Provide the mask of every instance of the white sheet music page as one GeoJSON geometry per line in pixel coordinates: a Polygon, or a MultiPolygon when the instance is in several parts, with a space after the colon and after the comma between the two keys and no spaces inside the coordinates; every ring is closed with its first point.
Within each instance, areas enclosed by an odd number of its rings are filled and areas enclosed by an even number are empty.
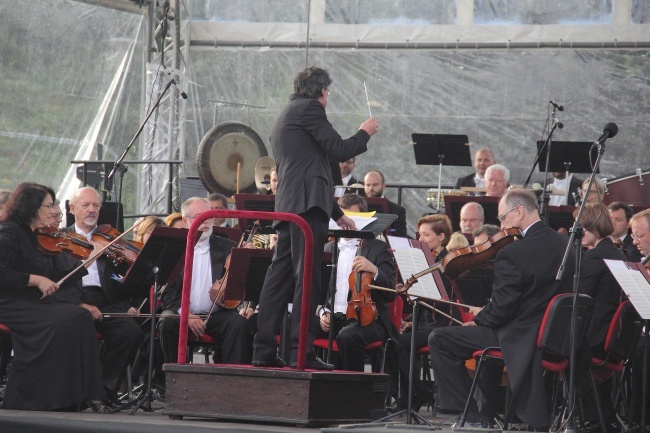
{"type": "Polygon", "coordinates": [[[604,261],[638,313],[644,320],[650,320],[650,285],[641,272],[637,269],[632,269],[627,266],[626,262],[618,260],[614,260],[604,259],[604,261]]]}
{"type": "MultiPolygon", "coordinates": [[[[403,279],[405,281],[413,275],[430,267],[422,250],[418,248],[396,248],[393,253],[403,279]]],[[[408,295],[430,299],[442,299],[432,274],[428,273],[418,279],[418,282],[411,286],[408,291],[408,295]]]]}

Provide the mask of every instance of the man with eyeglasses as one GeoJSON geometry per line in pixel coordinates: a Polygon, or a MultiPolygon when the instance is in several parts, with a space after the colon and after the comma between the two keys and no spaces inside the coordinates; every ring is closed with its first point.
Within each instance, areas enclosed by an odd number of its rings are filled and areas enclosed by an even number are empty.
{"type": "MultiPolygon", "coordinates": [[[[228,205],[227,198],[223,194],[217,193],[213,193],[208,196],[208,200],[211,210],[224,210],[228,209],[228,205]]],[[[228,225],[225,218],[213,218],[213,226],[218,227],[228,227],[228,225]]]]}
{"type": "MultiPolygon", "coordinates": [[[[339,166],[341,175],[342,182],[341,185],[347,186],[350,185],[358,184],[359,181],[352,175],[352,171],[356,165],[355,158],[353,157],[343,162],[339,162],[339,166]]],[[[344,188],[335,188],[335,197],[341,197],[346,194],[358,194],[364,189],[358,189],[348,188],[342,187],[344,188]]]]}
{"type": "MultiPolygon", "coordinates": [[[[463,326],[444,327],[434,330],[428,338],[434,373],[438,387],[439,407],[447,410],[462,411],[468,398],[471,380],[466,371],[464,361],[473,357],[474,352],[490,346],[500,346],[507,369],[515,415],[536,431],[546,431],[549,418],[540,352],[536,349],[536,337],[547,305],[554,295],[571,289],[574,257],[570,256],[560,284],[555,279],[569,239],[552,229],[540,220],[536,196],[526,189],[516,188],[506,193],[500,201],[498,209],[502,228],[516,227],[522,231],[524,237],[498,250],[494,264],[494,280],[491,299],[483,308],[472,307],[470,311],[475,318],[463,326]]],[[[472,427],[490,427],[496,412],[497,392],[501,378],[501,365],[488,371],[480,385],[485,398],[479,412],[477,402],[472,398],[466,424],[472,427]]]]}
{"type": "Polygon", "coordinates": [[[646,264],[650,259],[650,209],[647,209],[632,216],[630,221],[630,225],[632,232],[633,243],[637,248],[643,257],[642,263],[646,264]]]}

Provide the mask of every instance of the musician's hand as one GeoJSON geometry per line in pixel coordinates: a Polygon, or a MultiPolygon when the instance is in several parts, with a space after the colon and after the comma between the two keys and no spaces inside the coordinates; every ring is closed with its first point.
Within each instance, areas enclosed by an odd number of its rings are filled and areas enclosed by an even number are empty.
{"type": "Polygon", "coordinates": [[[477,325],[474,321],[470,321],[468,322],[464,322],[462,326],[477,326],[477,325]]]}
{"type": "Polygon", "coordinates": [[[202,319],[195,315],[190,313],[188,321],[188,328],[197,338],[201,336],[205,333],[205,323],[202,319]]]}
{"type": "Polygon", "coordinates": [[[242,308],[239,313],[240,313],[240,315],[247,319],[251,319],[249,318],[255,313],[255,309],[254,309],[250,307],[245,307],[247,308],[242,308]]]}
{"type": "Polygon", "coordinates": [[[379,127],[378,123],[374,117],[372,117],[363,123],[362,123],[359,129],[363,130],[369,134],[371,136],[372,136],[378,132],[379,127]]]}
{"type": "Polygon", "coordinates": [[[253,242],[249,243],[245,241],[243,241],[242,246],[243,248],[256,249],[257,249],[253,242]]]}
{"type": "Polygon", "coordinates": [[[80,307],[87,309],[91,314],[93,319],[98,321],[102,321],[103,320],[103,316],[100,310],[95,306],[83,303],[79,305],[82,306],[80,307]]]}
{"type": "Polygon", "coordinates": [[[321,329],[325,332],[329,332],[330,326],[330,313],[328,312],[324,312],[320,318],[320,323],[321,329]]]}
{"type": "Polygon", "coordinates": [[[406,330],[412,326],[412,322],[410,322],[402,321],[401,325],[401,329],[399,330],[403,333],[406,330]]]}
{"type": "Polygon", "coordinates": [[[59,285],[45,277],[31,274],[29,278],[29,286],[36,286],[42,293],[41,299],[53,294],[59,289],[59,285]]]}
{"type": "Polygon", "coordinates": [[[140,312],[137,308],[133,307],[130,307],[127,312],[127,314],[136,316],[140,314],[140,312]]]}
{"type": "Polygon", "coordinates": [[[475,316],[484,308],[482,307],[470,307],[468,310],[468,312],[474,316],[475,316]]]}
{"type": "Polygon", "coordinates": [[[347,230],[357,230],[356,226],[353,220],[347,216],[343,215],[343,216],[339,218],[336,222],[338,226],[342,229],[347,230]]]}
{"type": "Polygon", "coordinates": [[[352,265],[352,272],[368,272],[372,274],[374,279],[378,272],[378,268],[367,259],[361,256],[355,256],[352,265]]]}

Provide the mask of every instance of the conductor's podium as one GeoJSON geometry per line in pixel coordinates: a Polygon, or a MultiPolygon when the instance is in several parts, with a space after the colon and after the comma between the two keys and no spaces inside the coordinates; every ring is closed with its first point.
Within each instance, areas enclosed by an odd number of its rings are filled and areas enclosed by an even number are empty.
{"type": "Polygon", "coordinates": [[[312,370],[298,371],[287,368],[258,368],[242,365],[206,364],[164,364],[163,369],[166,375],[166,406],[162,413],[173,419],[179,419],[186,416],[306,425],[319,425],[368,422],[386,416],[385,403],[389,388],[388,378],[386,374],[339,371],[318,371],[312,370]]]}

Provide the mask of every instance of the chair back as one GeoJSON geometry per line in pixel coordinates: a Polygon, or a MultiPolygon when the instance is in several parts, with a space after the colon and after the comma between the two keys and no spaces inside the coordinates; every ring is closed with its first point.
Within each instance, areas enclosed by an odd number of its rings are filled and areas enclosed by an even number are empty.
{"type": "Polygon", "coordinates": [[[618,307],[610,323],[604,346],[605,351],[618,360],[625,361],[631,357],[635,351],[641,334],[642,326],[641,318],[633,306],[629,301],[624,301],[618,307]]]}
{"type": "Polygon", "coordinates": [[[390,318],[392,322],[398,330],[401,329],[403,302],[401,295],[396,295],[394,301],[390,302],[388,306],[390,318]]]}
{"type": "MultiPolygon", "coordinates": [[[[570,354],[571,320],[573,308],[573,299],[574,295],[570,293],[556,295],[549,303],[538,332],[537,347],[542,351],[542,355],[550,355],[565,358],[569,358],[570,354]]],[[[587,295],[579,294],[576,301],[577,315],[576,342],[581,341],[589,323],[593,309],[593,299],[587,295]]]]}

